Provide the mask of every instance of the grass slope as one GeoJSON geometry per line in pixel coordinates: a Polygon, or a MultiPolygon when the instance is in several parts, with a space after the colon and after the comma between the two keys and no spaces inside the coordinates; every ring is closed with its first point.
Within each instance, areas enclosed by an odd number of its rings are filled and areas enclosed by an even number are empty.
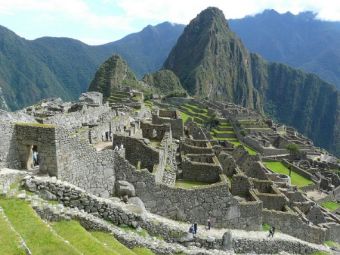
{"type": "Polygon", "coordinates": [[[6,215],[18,233],[22,236],[26,243],[28,247],[34,255],[47,255],[45,254],[54,255],[68,255],[79,254],[73,247],[65,242],[61,238],[54,234],[48,226],[43,222],[29,205],[25,202],[20,200],[12,199],[8,199],[0,198],[0,206],[3,208],[6,215]]]}
{"type": "Polygon", "coordinates": [[[8,222],[5,220],[4,216],[0,211],[0,254],[9,254],[7,255],[13,254],[18,255],[22,255],[26,254],[23,248],[23,247],[20,246],[20,242],[19,238],[16,233],[12,230],[8,222]]]}
{"type": "Polygon", "coordinates": [[[52,228],[61,236],[66,240],[70,242],[70,244],[78,249],[82,254],[87,255],[95,254],[98,255],[107,255],[105,254],[119,255],[119,253],[111,249],[107,248],[100,242],[88,232],[76,221],[59,221],[61,222],[56,222],[52,224],[52,228]]]}
{"type": "Polygon", "coordinates": [[[323,203],[322,204],[323,207],[329,209],[327,210],[333,211],[338,210],[336,209],[340,208],[340,204],[336,202],[328,201],[323,203]]]}

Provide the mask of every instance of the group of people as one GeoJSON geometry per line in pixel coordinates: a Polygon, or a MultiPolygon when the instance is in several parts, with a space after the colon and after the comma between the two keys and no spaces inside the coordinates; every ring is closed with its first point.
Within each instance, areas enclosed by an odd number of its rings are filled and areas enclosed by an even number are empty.
{"type": "Polygon", "coordinates": [[[112,133],[111,131],[106,131],[104,135],[103,133],[102,135],[102,139],[103,143],[105,141],[112,141],[112,136],[113,138],[112,133]],[[104,136],[105,134],[105,139],[104,140],[104,136]]]}
{"type": "MultiPolygon", "coordinates": [[[[198,224],[196,222],[192,224],[189,229],[189,233],[192,234],[193,234],[194,238],[197,233],[198,229],[198,224]]],[[[210,230],[211,228],[211,220],[209,219],[208,218],[207,223],[206,230],[210,230]]]]}

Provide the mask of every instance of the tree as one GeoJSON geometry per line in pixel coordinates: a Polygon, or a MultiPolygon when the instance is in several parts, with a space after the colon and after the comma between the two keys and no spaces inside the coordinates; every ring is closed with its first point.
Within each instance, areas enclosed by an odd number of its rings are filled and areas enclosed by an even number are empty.
{"type": "Polygon", "coordinates": [[[291,158],[293,159],[297,159],[295,158],[299,157],[300,153],[300,150],[298,145],[293,143],[291,143],[287,145],[286,148],[287,149],[289,153],[291,158]]]}

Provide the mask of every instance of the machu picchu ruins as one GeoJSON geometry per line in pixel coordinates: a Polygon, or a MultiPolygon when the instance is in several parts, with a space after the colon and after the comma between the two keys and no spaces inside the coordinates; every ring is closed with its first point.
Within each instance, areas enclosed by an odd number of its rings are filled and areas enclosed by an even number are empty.
{"type": "MultiPolygon", "coordinates": [[[[300,254],[321,255],[340,254],[340,94],[338,89],[314,74],[303,71],[304,64],[294,67],[262,58],[256,51],[250,52],[232,29],[229,22],[220,8],[207,6],[185,26],[169,22],[147,27],[116,42],[99,45],[87,45],[73,39],[45,37],[26,41],[0,25],[0,255],[159,255],[300,254]]],[[[317,13],[302,16],[314,27],[317,13]]],[[[81,14],[91,10],[85,2],[79,1],[81,14]]],[[[93,14],[87,21],[93,25],[101,22],[93,14]]],[[[329,66],[340,62],[323,65],[322,73],[330,74],[329,66]]],[[[314,62],[325,62],[325,56],[318,58],[309,53],[314,62]]],[[[303,31],[314,44],[327,43],[313,42],[306,24],[303,31]]],[[[275,51],[283,52],[278,39],[269,42],[279,46],[275,51]]],[[[141,22],[131,13],[128,18],[134,23],[141,22]]],[[[105,22],[122,22],[105,16],[105,22]]],[[[273,14],[273,10],[264,13],[268,19],[273,14]]],[[[292,37],[302,39],[303,35],[292,33],[292,37]]],[[[102,5],[111,4],[116,1],[101,1],[102,5]]],[[[326,58],[338,53],[329,51],[326,58]]],[[[284,17],[295,17],[291,12],[284,17]]],[[[244,18],[257,19],[257,15],[244,18]]]]}
{"type": "Polygon", "coordinates": [[[186,254],[275,253],[284,250],[290,253],[308,254],[318,250],[328,250],[322,244],[326,241],[340,242],[340,191],[339,160],[324,150],[314,146],[311,140],[301,135],[293,128],[277,123],[257,112],[231,103],[225,104],[188,97],[145,99],[143,93],[133,89],[127,88],[115,91],[106,101],[100,92],[88,92],[81,95],[78,102],[64,102],[59,98],[47,99],[17,112],[1,112],[0,180],[2,194],[21,197],[35,203],[33,207],[41,217],[50,221],[67,218],[78,219],[86,229],[110,230],[116,238],[129,247],[133,247],[130,236],[119,231],[120,226],[126,225],[135,229],[142,229],[148,232],[148,238],[138,237],[137,244],[147,247],[157,254],[172,254],[182,252],[186,254]],[[275,226],[277,232],[274,238],[268,238],[263,226],[275,226]],[[198,224],[198,234],[193,236],[187,232],[193,222],[198,224]],[[13,191],[13,183],[20,183],[20,190],[13,191]],[[299,149],[293,152],[288,148],[292,143],[299,149]],[[207,219],[211,222],[212,230],[206,230],[207,219]],[[151,236],[161,236],[160,240],[151,242],[151,236]],[[55,201],[58,205],[53,205],[48,201],[55,201]]]}

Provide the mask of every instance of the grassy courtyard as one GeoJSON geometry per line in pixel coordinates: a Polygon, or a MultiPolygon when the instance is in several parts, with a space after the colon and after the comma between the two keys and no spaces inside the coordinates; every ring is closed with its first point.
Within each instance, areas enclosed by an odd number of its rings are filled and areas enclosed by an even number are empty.
{"type": "Polygon", "coordinates": [[[321,206],[331,211],[334,211],[338,209],[339,207],[340,209],[340,204],[336,202],[330,201],[326,201],[328,202],[324,202],[320,205],[323,205],[321,206]]]}
{"type": "MultiPolygon", "coordinates": [[[[292,170],[291,173],[291,181],[292,185],[296,185],[298,187],[304,187],[314,183],[312,181],[300,175],[292,170]]],[[[264,162],[264,165],[269,169],[276,173],[282,174],[289,175],[289,169],[284,165],[280,162],[276,162],[272,161],[273,162],[264,162]]]]}

